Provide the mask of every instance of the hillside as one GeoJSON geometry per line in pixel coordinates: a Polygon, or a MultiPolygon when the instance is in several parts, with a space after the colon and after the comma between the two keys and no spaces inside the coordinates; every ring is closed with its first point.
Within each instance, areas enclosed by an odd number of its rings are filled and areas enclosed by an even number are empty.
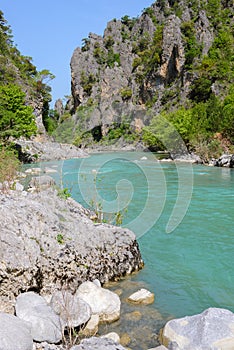
{"type": "Polygon", "coordinates": [[[115,19],[109,21],[102,37],[91,32],[88,37],[83,39],[83,46],[76,48],[71,59],[71,96],[64,110],[60,100],[55,106],[60,116],[60,122],[54,136],[59,140],[72,142],[84,146],[113,143],[121,138],[128,142],[144,141],[152,150],[165,148],[160,141],[162,130],[158,125],[157,116],[162,116],[176,127],[191,151],[196,151],[206,158],[213,152],[214,154],[231,149],[234,141],[234,66],[234,14],[232,1],[204,0],[186,1],[160,0],[153,3],[151,7],[144,9],[141,16],[137,18],[130,18],[126,15],[119,20],[115,19]]]}
{"type": "Polygon", "coordinates": [[[48,70],[37,71],[36,67],[32,64],[32,58],[21,54],[14,43],[11,29],[6,20],[2,11],[0,9],[0,144],[8,141],[11,137],[15,138],[23,136],[29,137],[36,134],[45,136],[46,132],[44,127],[43,120],[48,114],[49,110],[49,103],[51,100],[50,87],[45,83],[54,77],[48,70]]]}

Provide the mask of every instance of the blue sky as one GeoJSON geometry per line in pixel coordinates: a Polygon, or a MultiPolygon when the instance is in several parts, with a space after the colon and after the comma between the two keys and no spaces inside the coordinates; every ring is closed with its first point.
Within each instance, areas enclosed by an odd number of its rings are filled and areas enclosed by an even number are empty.
{"type": "Polygon", "coordinates": [[[82,39],[87,37],[90,32],[102,35],[106,26],[107,22],[114,18],[119,19],[125,15],[132,17],[136,17],[141,15],[143,9],[150,6],[154,1],[150,0],[68,0],[19,0],[15,1],[7,0],[0,0],[0,8],[3,12],[5,18],[12,29],[15,43],[22,54],[26,56],[32,56],[34,64],[38,70],[47,69],[57,77],[51,83],[53,99],[51,106],[53,108],[55,100],[70,94],[70,60],[74,49],[82,44],[82,39]]]}

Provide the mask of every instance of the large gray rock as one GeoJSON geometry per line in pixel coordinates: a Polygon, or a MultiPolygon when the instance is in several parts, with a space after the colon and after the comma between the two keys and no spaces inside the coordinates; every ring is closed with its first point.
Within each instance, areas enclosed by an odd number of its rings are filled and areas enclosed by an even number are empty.
{"type": "Polygon", "coordinates": [[[33,341],[31,333],[31,328],[29,324],[18,318],[12,315],[7,314],[3,313],[0,313],[0,350],[32,350],[33,346],[33,341]]]}
{"type": "Polygon", "coordinates": [[[44,298],[37,294],[33,292],[28,292],[19,295],[16,300],[16,304],[15,308],[17,317],[27,322],[31,325],[31,333],[34,340],[40,342],[44,341],[50,343],[57,343],[62,340],[62,334],[63,330],[61,322],[59,317],[47,303],[44,298]]]}
{"type": "Polygon", "coordinates": [[[71,144],[62,144],[55,142],[48,142],[50,141],[42,142],[33,141],[17,140],[16,146],[19,152],[19,155],[22,160],[23,161],[28,163],[38,161],[42,161],[57,160],[75,158],[83,158],[89,156],[86,152],[71,144]]]}
{"type": "Polygon", "coordinates": [[[91,338],[82,340],[80,345],[74,346],[70,349],[73,350],[125,350],[125,348],[119,344],[115,343],[113,340],[106,338],[101,338],[93,337],[91,338]]]}
{"type": "Polygon", "coordinates": [[[217,308],[209,308],[200,314],[172,320],[166,324],[161,335],[161,343],[170,349],[177,350],[220,350],[224,349],[229,350],[234,349],[234,314],[228,310],[217,308]]]}
{"type": "Polygon", "coordinates": [[[25,292],[29,290],[35,290],[42,294],[53,294],[55,289],[60,290],[63,283],[73,294],[82,282],[98,278],[102,283],[125,274],[141,266],[142,261],[135,235],[129,230],[104,224],[95,225],[88,217],[89,212],[71,198],[65,200],[58,197],[57,192],[51,189],[40,193],[10,192],[7,196],[0,193],[0,275],[1,283],[0,296],[5,305],[14,299],[21,292],[25,292]]]}
{"type": "Polygon", "coordinates": [[[101,322],[112,322],[120,318],[120,306],[121,304],[119,296],[113,292],[110,291],[99,286],[95,283],[87,281],[80,285],[76,293],[76,295],[86,301],[90,306],[93,314],[99,315],[101,322]]]}
{"type": "Polygon", "coordinates": [[[72,295],[68,290],[64,290],[62,291],[58,291],[53,294],[50,304],[53,310],[59,315],[63,325],[65,327],[73,328],[81,325],[87,323],[91,316],[91,309],[88,303],[87,303],[76,295],[72,295]]]}
{"type": "Polygon", "coordinates": [[[234,155],[228,154],[224,154],[217,160],[216,161],[215,165],[219,167],[224,167],[233,168],[234,166],[234,155]]]}

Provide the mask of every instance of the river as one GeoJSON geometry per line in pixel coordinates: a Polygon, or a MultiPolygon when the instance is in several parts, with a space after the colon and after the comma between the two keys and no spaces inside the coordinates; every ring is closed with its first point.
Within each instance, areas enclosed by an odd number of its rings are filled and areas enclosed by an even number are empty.
{"type": "Polygon", "coordinates": [[[155,345],[155,334],[163,323],[171,318],[199,313],[209,307],[217,307],[226,308],[234,312],[234,271],[233,267],[234,237],[233,221],[234,217],[234,169],[208,167],[186,163],[158,162],[156,155],[145,153],[120,153],[97,153],[86,159],[73,159],[61,162],[48,162],[42,166],[57,167],[58,172],[56,176],[57,182],[71,191],[73,198],[86,206],[93,205],[102,213],[109,212],[103,216],[106,221],[123,220],[122,225],[131,229],[136,233],[145,266],[141,271],[111,286],[112,290],[123,291],[122,300],[131,292],[143,287],[155,293],[155,301],[153,305],[136,309],[142,314],[134,314],[134,310],[125,303],[124,313],[129,315],[120,327],[118,323],[114,329],[131,333],[128,328],[139,329],[131,336],[136,338],[129,346],[136,350],[155,345]],[[140,340],[149,332],[149,344],[139,345],[140,340]]]}

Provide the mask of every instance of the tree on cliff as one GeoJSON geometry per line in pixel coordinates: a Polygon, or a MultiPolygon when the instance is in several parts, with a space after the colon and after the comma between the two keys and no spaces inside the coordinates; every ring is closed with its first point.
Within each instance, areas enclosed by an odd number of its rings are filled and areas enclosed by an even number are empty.
{"type": "Polygon", "coordinates": [[[20,136],[29,137],[36,133],[37,129],[32,109],[31,107],[25,104],[25,95],[19,86],[12,84],[0,86],[0,142],[8,142],[10,137],[19,138],[20,136]]]}

